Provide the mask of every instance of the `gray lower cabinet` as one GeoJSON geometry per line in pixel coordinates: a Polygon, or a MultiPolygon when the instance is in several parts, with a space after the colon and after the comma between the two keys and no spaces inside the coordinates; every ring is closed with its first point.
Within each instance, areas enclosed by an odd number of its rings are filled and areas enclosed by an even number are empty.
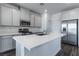
{"type": "Polygon", "coordinates": [[[8,51],[15,48],[15,42],[12,38],[12,36],[3,36],[5,37],[0,37],[0,53],[8,51]]]}

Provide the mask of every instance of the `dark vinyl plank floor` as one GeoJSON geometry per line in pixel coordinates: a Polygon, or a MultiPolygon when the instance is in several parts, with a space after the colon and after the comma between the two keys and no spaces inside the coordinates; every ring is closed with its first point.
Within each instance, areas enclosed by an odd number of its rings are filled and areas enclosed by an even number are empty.
{"type": "Polygon", "coordinates": [[[71,45],[62,43],[61,47],[62,47],[63,52],[61,52],[65,55],[62,56],[79,56],[79,48],[76,46],[71,45]]]}

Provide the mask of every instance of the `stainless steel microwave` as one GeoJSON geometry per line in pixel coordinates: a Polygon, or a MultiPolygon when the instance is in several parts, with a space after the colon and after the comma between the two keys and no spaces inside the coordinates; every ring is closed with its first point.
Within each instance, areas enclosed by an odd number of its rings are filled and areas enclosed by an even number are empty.
{"type": "Polygon", "coordinates": [[[30,21],[20,20],[20,26],[30,26],[30,21]]]}

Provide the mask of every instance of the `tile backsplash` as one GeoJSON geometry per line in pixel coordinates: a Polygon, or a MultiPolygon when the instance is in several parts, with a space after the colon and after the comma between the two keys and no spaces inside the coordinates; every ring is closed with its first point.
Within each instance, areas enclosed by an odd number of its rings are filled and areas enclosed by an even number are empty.
{"type": "MultiPolygon", "coordinates": [[[[18,33],[18,29],[23,27],[0,27],[0,34],[5,34],[14,33],[18,33]]],[[[29,28],[28,27],[29,31],[34,32],[41,32],[41,28],[29,28]]]]}
{"type": "Polygon", "coordinates": [[[0,34],[2,34],[9,33],[7,34],[12,33],[18,33],[18,29],[20,28],[16,27],[0,27],[0,34]]]}

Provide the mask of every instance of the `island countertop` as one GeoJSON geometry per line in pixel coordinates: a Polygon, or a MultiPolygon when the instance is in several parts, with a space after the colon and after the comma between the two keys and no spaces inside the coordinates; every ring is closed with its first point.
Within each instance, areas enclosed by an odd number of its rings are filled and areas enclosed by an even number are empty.
{"type": "Polygon", "coordinates": [[[65,35],[66,34],[56,33],[49,33],[51,34],[40,36],[34,34],[34,35],[19,36],[17,36],[13,37],[14,41],[15,39],[17,43],[18,42],[23,45],[23,46],[29,50],[31,50],[33,48],[46,43],[52,40],[54,40],[61,37],[65,35]]]}

